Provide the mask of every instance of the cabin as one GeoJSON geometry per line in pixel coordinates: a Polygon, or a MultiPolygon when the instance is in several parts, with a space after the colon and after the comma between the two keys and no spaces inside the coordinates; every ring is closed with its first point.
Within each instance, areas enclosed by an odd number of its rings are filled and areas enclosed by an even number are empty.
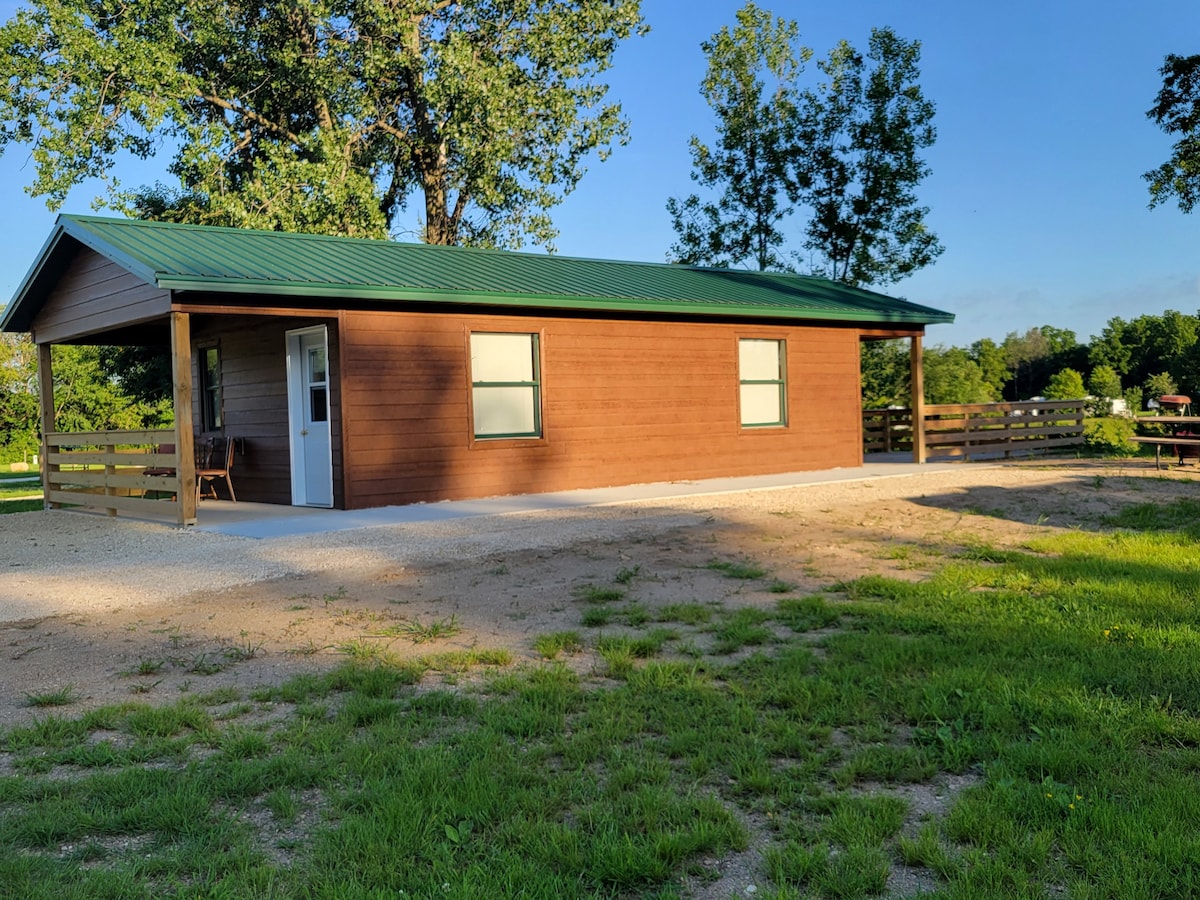
{"type": "MultiPolygon", "coordinates": [[[[864,340],[910,338],[914,381],[920,385],[921,341],[926,325],[954,321],[948,313],[818,278],[786,274],[579,258],[62,214],[0,321],[0,331],[30,333],[40,352],[48,502],[56,502],[57,452],[71,441],[53,428],[53,344],[155,346],[170,354],[176,423],[143,461],[178,471],[179,522],[195,523],[195,449],[214,435],[236,438],[235,481],[238,500],[346,509],[615,485],[857,466],[863,464],[859,346],[864,340]]],[[[121,491],[102,446],[128,442],[118,434],[75,436],[76,446],[93,445],[94,488],[123,501],[148,476],[126,472],[121,491]]]]}

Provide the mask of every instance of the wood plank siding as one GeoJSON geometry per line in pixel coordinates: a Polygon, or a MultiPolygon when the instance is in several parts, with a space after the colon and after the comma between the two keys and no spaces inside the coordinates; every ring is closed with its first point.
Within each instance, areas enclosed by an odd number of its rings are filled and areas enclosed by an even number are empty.
{"type": "Polygon", "coordinates": [[[342,320],[346,503],[353,508],[425,501],[861,465],[858,331],[852,328],[478,315],[345,311],[342,320]],[[543,438],[474,440],[470,405],[469,336],[472,331],[510,331],[540,335],[543,438]],[[738,338],[767,338],[787,341],[788,426],[780,428],[742,428],[739,423],[738,338]]]}
{"type": "Polygon", "coordinates": [[[80,247],[40,309],[31,328],[32,337],[38,344],[64,341],[165,316],[170,310],[170,292],[151,286],[137,276],[88,248],[80,247]]]}
{"type": "Polygon", "coordinates": [[[291,494],[286,367],[286,331],[323,324],[328,326],[330,387],[330,412],[335,506],[343,507],[341,417],[338,383],[339,364],[337,319],[223,315],[192,315],[192,342],[196,350],[193,356],[193,407],[196,411],[197,443],[212,435],[201,432],[200,363],[204,349],[215,346],[219,347],[222,371],[223,433],[241,439],[244,451],[236,456],[232,476],[239,500],[290,505],[291,494]]]}

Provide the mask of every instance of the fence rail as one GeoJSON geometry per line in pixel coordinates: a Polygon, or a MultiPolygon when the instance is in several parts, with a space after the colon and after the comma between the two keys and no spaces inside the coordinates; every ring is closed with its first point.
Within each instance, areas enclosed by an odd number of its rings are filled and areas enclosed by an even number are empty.
{"type": "MultiPolygon", "coordinates": [[[[1083,400],[1066,401],[1035,401],[977,404],[929,405],[925,407],[923,427],[927,459],[970,459],[974,456],[1002,454],[1006,459],[1016,452],[1033,452],[1083,444],[1085,405],[1083,400]]],[[[864,453],[912,450],[912,409],[872,409],[863,411],[864,453]]]]}
{"type": "Polygon", "coordinates": [[[158,452],[157,448],[164,444],[173,445],[176,439],[174,430],[142,429],[71,433],[50,433],[45,436],[45,500],[53,507],[68,505],[105,509],[111,517],[122,511],[133,512],[146,511],[148,503],[162,499],[179,500],[182,487],[178,452],[158,452]],[[146,474],[155,471],[165,474],[146,474]]]}

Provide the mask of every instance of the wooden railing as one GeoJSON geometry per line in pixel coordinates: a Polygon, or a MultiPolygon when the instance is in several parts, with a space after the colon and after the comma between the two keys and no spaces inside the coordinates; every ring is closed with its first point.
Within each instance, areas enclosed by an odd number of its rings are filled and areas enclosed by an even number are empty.
{"type": "MultiPolygon", "coordinates": [[[[1081,400],[1065,401],[1041,401],[925,406],[924,435],[927,459],[970,459],[974,456],[1002,454],[1006,459],[1016,452],[1040,451],[1083,444],[1085,402],[1081,400]]],[[[883,451],[887,447],[893,450],[912,450],[911,409],[864,410],[864,449],[866,453],[883,451]]]]}
{"type": "Polygon", "coordinates": [[[868,453],[877,452],[912,451],[912,410],[909,408],[863,409],[863,426],[864,452],[868,453]]]}
{"type": "Polygon", "coordinates": [[[53,433],[45,435],[45,499],[52,506],[70,505],[105,509],[111,517],[117,515],[118,511],[145,512],[149,503],[159,499],[179,500],[182,485],[178,453],[154,452],[159,445],[175,443],[175,430],[152,430],[119,430],[81,433],[53,433]],[[173,474],[147,475],[146,469],[168,470],[173,474]]]}

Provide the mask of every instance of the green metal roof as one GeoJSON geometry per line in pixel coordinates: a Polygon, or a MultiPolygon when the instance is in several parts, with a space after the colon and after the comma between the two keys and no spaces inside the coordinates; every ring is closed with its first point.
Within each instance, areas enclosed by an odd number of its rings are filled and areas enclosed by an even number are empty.
{"type": "Polygon", "coordinates": [[[65,237],[73,238],[160,288],[172,290],[379,301],[469,303],[506,307],[658,313],[904,324],[950,323],[954,315],[816,277],[639,262],[623,262],[348,238],[70,215],[64,215],[0,321],[0,330],[25,330],[42,302],[55,266],[47,264],[65,237]]]}

